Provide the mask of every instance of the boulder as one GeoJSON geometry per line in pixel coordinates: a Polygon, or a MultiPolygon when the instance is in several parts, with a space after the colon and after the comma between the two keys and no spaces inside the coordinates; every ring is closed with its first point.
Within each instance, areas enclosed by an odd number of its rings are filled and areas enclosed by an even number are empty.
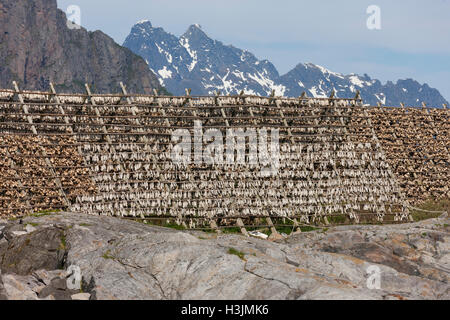
{"type": "Polygon", "coordinates": [[[75,294],[71,296],[72,300],[90,300],[91,295],[88,293],[77,293],[79,294],[75,294]]]}
{"type": "Polygon", "coordinates": [[[13,236],[8,243],[3,243],[0,247],[0,269],[5,273],[14,273],[20,275],[30,275],[33,271],[41,269],[54,270],[63,267],[66,250],[65,245],[64,230],[56,227],[47,227],[28,234],[21,234],[13,236]]]}

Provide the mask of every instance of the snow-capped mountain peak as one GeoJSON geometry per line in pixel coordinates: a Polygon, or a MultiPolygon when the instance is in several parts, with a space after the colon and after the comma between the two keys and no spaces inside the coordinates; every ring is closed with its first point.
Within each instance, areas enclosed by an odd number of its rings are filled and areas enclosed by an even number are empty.
{"type": "Polygon", "coordinates": [[[135,26],[146,25],[150,25],[148,26],[152,27],[151,22],[149,20],[143,19],[145,20],[141,20],[136,23],[135,26]]]}
{"type": "Polygon", "coordinates": [[[423,101],[430,105],[442,106],[446,101],[436,89],[431,88],[426,84],[422,85],[412,79],[400,80],[396,83],[388,82],[384,85],[378,80],[372,79],[366,74],[362,75],[352,74],[346,75],[332,71],[322,66],[310,62],[298,65],[286,74],[280,76],[274,65],[269,60],[259,60],[251,52],[237,48],[231,45],[225,45],[220,41],[211,39],[198,23],[189,26],[185,33],[179,37],[167,32],[163,28],[154,28],[149,20],[138,21],[123,44],[148,62],[149,67],[158,77],[161,84],[174,94],[183,96],[186,88],[192,88],[192,94],[207,95],[220,91],[224,94],[237,94],[243,91],[247,94],[268,96],[274,89],[277,96],[288,96],[295,97],[299,96],[304,92],[311,97],[329,97],[334,90],[336,97],[354,97],[358,90],[366,103],[373,105],[379,103],[390,105],[397,105],[401,102],[411,105],[419,105],[423,101]]]}

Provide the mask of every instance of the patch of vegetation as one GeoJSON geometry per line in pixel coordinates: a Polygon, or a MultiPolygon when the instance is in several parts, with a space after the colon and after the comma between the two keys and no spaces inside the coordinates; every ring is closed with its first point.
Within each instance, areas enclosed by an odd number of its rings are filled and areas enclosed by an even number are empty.
{"type": "Polygon", "coordinates": [[[301,226],[300,228],[302,232],[309,232],[321,229],[319,228],[318,228],[310,226],[301,226]]]}
{"type": "Polygon", "coordinates": [[[61,238],[60,249],[62,250],[66,250],[66,237],[64,233],[62,233],[61,238]]]}
{"type": "Polygon", "coordinates": [[[90,224],[86,223],[82,223],[80,224],[79,225],[79,226],[86,227],[93,226],[90,224]]]}
{"type": "Polygon", "coordinates": [[[283,233],[287,235],[290,235],[294,230],[295,232],[295,228],[288,226],[283,226],[281,227],[276,227],[276,229],[279,233],[283,233]]]}
{"type": "Polygon", "coordinates": [[[335,215],[337,216],[328,216],[327,218],[330,224],[342,224],[346,222],[346,216],[342,215],[341,216],[335,215]]]}
{"type": "Polygon", "coordinates": [[[443,211],[450,213],[450,199],[445,199],[437,200],[431,199],[415,206],[418,208],[424,210],[433,211],[437,211],[440,213],[432,213],[424,212],[416,210],[410,210],[411,215],[415,221],[419,221],[427,219],[436,218],[440,216],[443,211]]]}
{"type": "Polygon", "coordinates": [[[186,230],[186,229],[182,224],[178,225],[178,224],[173,222],[169,222],[166,220],[154,220],[150,219],[148,220],[140,220],[145,224],[155,226],[170,228],[178,230],[186,230]]]}
{"type": "Polygon", "coordinates": [[[39,223],[29,222],[26,224],[32,225],[30,226],[36,227],[40,224],[39,223]]]}
{"type": "MultiPolygon", "coordinates": [[[[180,225],[176,223],[171,221],[167,221],[167,217],[166,219],[161,218],[163,219],[156,219],[140,220],[137,222],[143,223],[147,225],[162,227],[169,228],[181,231],[189,230],[191,229],[187,228],[182,224],[180,224],[180,225]]],[[[209,227],[206,227],[200,231],[208,233],[214,233],[217,231],[216,230],[209,227]]],[[[199,228],[201,227],[200,225],[199,228]]]]}
{"type": "Polygon", "coordinates": [[[46,216],[60,212],[62,210],[56,209],[50,209],[48,210],[44,210],[36,212],[30,215],[33,217],[39,217],[46,216]]]}
{"type": "Polygon", "coordinates": [[[227,234],[234,233],[241,233],[241,229],[238,227],[228,227],[230,228],[226,228],[220,229],[224,232],[223,233],[227,234]]]}
{"type": "Polygon", "coordinates": [[[101,256],[105,259],[114,259],[114,258],[111,254],[110,250],[108,250],[101,256]]]}
{"type": "MultiPolygon", "coordinates": [[[[149,225],[169,228],[182,231],[186,231],[191,230],[183,225],[180,225],[172,221],[166,219],[168,218],[160,218],[162,219],[157,219],[137,220],[137,222],[142,223],[149,225]]],[[[289,235],[297,229],[292,221],[288,220],[282,222],[286,226],[274,226],[279,233],[283,233],[289,235]]],[[[241,234],[241,228],[237,226],[224,226],[218,229],[224,234],[241,234]]],[[[267,235],[270,236],[272,232],[269,227],[247,226],[246,229],[248,231],[258,231],[267,235]]],[[[323,230],[323,232],[327,232],[328,228],[324,228],[311,226],[298,226],[302,232],[309,232],[319,230],[323,230]]],[[[203,228],[201,231],[205,233],[216,233],[217,230],[204,225],[198,225],[198,228],[203,228]]],[[[263,217],[259,223],[260,224],[267,223],[263,217]]],[[[209,239],[203,237],[199,236],[200,239],[209,239]]],[[[84,224],[80,224],[80,226],[84,226],[84,224]]]]}
{"type": "Polygon", "coordinates": [[[228,253],[229,254],[235,255],[239,257],[240,259],[245,260],[244,258],[245,254],[242,252],[233,248],[229,248],[228,253]]]}

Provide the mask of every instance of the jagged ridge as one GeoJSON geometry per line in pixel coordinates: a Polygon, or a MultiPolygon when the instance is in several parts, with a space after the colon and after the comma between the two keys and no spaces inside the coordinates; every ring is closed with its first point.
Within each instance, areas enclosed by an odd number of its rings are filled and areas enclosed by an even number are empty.
{"type": "Polygon", "coordinates": [[[91,84],[93,92],[102,93],[119,92],[119,81],[126,83],[130,92],[141,93],[151,93],[153,88],[162,89],[155,75],[150,72],[144,60],[127,49],[115,43],[113,39],[100,31],[89,32],[83,28],[71,30],[67,26],[67,20],[64,12],[58,9],[56,0],[2,0],[0,4],[0,45],[0,86],[4,88],[10,88],[13,80],[19,81],[21,88],[35,90],[48,90],[50,80],[55,84],[59,92],[84,92],[84,82],[91,84]]]}
{"type": "Polygon", "coordinates": [[[298,96],[304,91],[310,96],[319,97],[328,97],[334,88],[338,97],[353,97],[358,89],[365,102],[372,105],[380,102],[387,105],[397,105],[401,102],[411,105],[420,105],[422,101],[430,105],[441,106],[446,102],[437,89],[430,88],[426,83],[422,85],[413,79],[399,80],[395,83],[389,81],[385,84],[366,75],[361,76],[355,74],[345,75],[333,72],[312,63],[298,64],[295,68],[284,75],[280,76],[276,68],[270,61],[257,59],[252,53],[209,38],[199,25],[191,25],[183,35],[178,37],[165,31],[161,28],[153,27],[150,21],[145,20],[140,22],[133,26],[131,32],[124,42],[124,46],[145,58],[150,68],[158,77],[160,83],[168,88],[173,94],[183,95],[185,88],[192,88],[192,94],[213,94],[217,89],[226,94],[236,94],[242,90],[246,93],[266,96],[275,90],[276,95],[293,97],[298,96]]]}

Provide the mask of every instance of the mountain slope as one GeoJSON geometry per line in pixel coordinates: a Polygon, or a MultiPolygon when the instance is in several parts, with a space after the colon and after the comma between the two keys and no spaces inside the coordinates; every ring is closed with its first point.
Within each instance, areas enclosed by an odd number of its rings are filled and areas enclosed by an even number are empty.
{"type": "Polygon", "coordinates": [[[130,34],[124,42],[124,46],[145,58],[149,64],[150,68],[156,73],[161,83],[169,89],[173,94],[184,94],[185,88],[192,88],[194,94],[212,94],[218,89],[224,94],[239,93],[242,89],[248,93],[266,95],[278,86],[270,79],[277,79],[279,75],[275,67],[267,60],[260,61],[252,53],[230,46],[225,46],[222,42],[210,39],[201,29],[199,25],[193,25],[179,38],[165,31],[161,28],[153,28],[149,21],[143,21],[136,24],[132,29],[130,34]]]}
{"type": "Polygon", "coordinates": [[[422,101],[435,106],[442,106],[442,104],[448,104],[440,94],[438,90],[431,88],[426,84],[421,85],[413,79],[399,80],[395,83],[389,81],[384,85],[378,80],[372,79],[367,75],[361,76],[354,74],[344,75],[330,71],[322,67],[309,63],[297,65],[295,68],[279,78],[278,81],[287,88],[286,92],[288,96],[298,96],[304,91],[315,97],[329,97],[333,89],[338,97],[354,97],[358,89],[361,93],[361,96],[367,104],[375,105],[379,102],[385,105],[399,105],[401,102],[407,105],[420,105],[422,101]]]}
{"type": "Polygon", "coordinates": [[[299,64],[293,69],[281,77],[273,64],[266,60],[259,60],[251,53],[209,38],[199,25],[191,25],[183,35],[178,37],[163,30],[152,26],[151,22],[145,20],[137,23],[132,29],[123,45],[145,58],[151,70],[155,72],[161,84],[165,86],[176,95],[183,95],[185,88],[192,88],[192,94],[212,94],[219,89],[224,94],[236,94],[243,91],[248,94],[254,94],[266,96],[275,90],[276,95],[296,97],[306,92],[308,96],[321,97],[328,97],[334,89],[338,97],[354,97],[358,89],[366,103],[374,105],[380,102],[387,105],[398,105],[402,102],[408,105],[420,105],[422,101],[430,105],[441,106],[446,102],[437,90],[411,79],[399,80],[395,83],[389,82],[382,84],[379,80],[373,79],[366,75],[361,76],[355,74],[345,75],[333,72],[312,63],[299,64]]]}
{"type": "Polygon", "coordinates": [[[112,92],[119,92],[119,82],[123,81],[127,86],[130,92],[143,93],[151,93],[153,88],[161,89],[156,76],[150,72],[144,60],[127,49],[117,44],[110,37],[99,31],[89,32],[84,29],[71,30],[67,26],[65,13],[58,9],[56,0],[1,0],[0,7],[0,87],[10,88],[12,80],[17,80],[23,89],[48,90],[50,80],[55,83],[58,91],[63,92],[77,91],[84,92],[84,82],[91,84],[93,92],[101,93],[112,92]]]}

